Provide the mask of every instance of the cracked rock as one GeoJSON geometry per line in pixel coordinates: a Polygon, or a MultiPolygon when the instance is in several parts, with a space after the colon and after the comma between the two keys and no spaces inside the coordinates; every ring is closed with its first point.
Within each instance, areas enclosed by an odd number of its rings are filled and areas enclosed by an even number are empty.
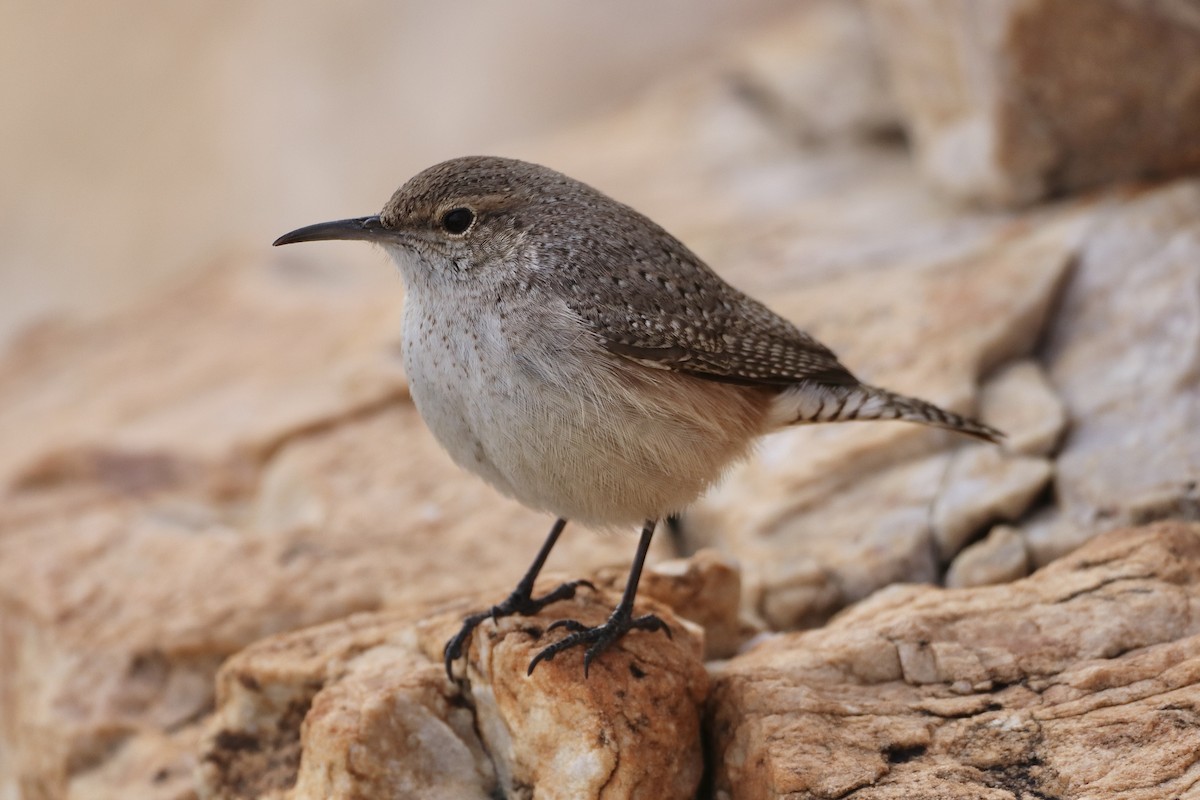
{"type": "Polygon", "coordinates": [[[721,666],[714,677],[708,717],[717,797],[732,800],[805,797],[861,800],[1052,797],[1145,799],[1189,796],[1195,790],[1200,719],[1200,524],[1160,523],[1145,528],[1115,530],[1026,579],[1002,586],[954,590],[912,586],[887,588],[815,631],[778,635],[721,666]]]}
{"type": "MultiPolygon", "coordinates": [[[[732,553],[743,564],[746,605],[773,629],[818,625],[839,609],[894,581],[936,581],[940,577],[939,543],[951,558],[972,533],[996,518],[1016,519],[1044,486],[1051,471],[1043,458],[1005,456],[943,432],[912,425],[881,422],[792,428],[765,439],[749,463],[738,468],[684,518],[690,545],[713,545],[732,553]],[[962,462],[953,454],[966,448],[962,462]]],[[[1081,230],[1081,219],[1070,213],[1030,231],[1008,232],[966,258],[837,277],[780,299],[775,306],[829,345],[866,380],[919,395],[969,413],[982,375],[1000,364],[1026,356],[1033,347],[1064,278],[1081,230]]]]}
{"type": "Polygon", "coordinates": [[[200,798],[239,800],[267,795],[294,800],[336,797],[511,798],[692,798],[703,770],[699,724],[708,681],[700,659],[703,634],[652,600],[639,610],[661,614],[674,634],[633,632],[600,656],[584,679],[581,650],[569,651],[525,674],[532,655],[560,634],[542,635],[549,623],[568,617],[593,625],[605,619],[619,595],[589,592],[575,600],[553,604],[535,617],[511,617],[480,626],[472,638],[462,686],[448,683],[441,661],[442,644],[456,631],[465,607],[419,619],[409,614],[365,614],[264,640],[230,659],[218,677],[217,711],[209,725],[201,755],[200,798]]]}

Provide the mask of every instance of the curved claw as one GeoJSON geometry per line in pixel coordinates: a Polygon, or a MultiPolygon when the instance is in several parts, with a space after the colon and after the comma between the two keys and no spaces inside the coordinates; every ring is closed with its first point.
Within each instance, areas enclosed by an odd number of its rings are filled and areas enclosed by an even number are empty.
{"type": "MultiPolygon", "coordinates": [[[[589,580],[577,580],[564,583],[542,597],[534,598],[517,590],[500,603],[487,610],[475,613],[465,617],[458,633],[448,640],[443,650],[444,664],[448,678],[454,682],[452,663],[463,655],[465,647],[476,627],[489,618],[494,622],[501,618],[514,615],[532,616],[540,612],[543,607],[559,601],[573,599],[579,586],[585,586],[595,592],[596,588],[589,580]]],[[[572,622],[580,629],[585,629],[579,623],[572,621],[559,621],[549,626],[548,630],[557,627],[569,627],[559,623],[572,622]]]]}
{"type": "Polygon", "coordinates": [[[543,661],[552,661],[558,653],[571,648],[586,644],[590,645],[584,653],[583,663],[585,678],[588,677],[590,665],[595,658],[630,631],[636,629],[651,632],[661,630],[673,639],[669,626],[658,617],[652,614],[636,618],[615,615],[603,624],[589,628],[574,620],[559,620],[548,627],[547,631],[560,627],[569,629],[571,633],[562,639],[540,650],[531,661],[527,670],[527,675],[532,675],[537,665],[543,661]]]}
{"type": "Polygon", "coordinates": [[[651,614],[633,619],[630,627],[650,632],[662,630],[668,637],[668,639],[673,640],[673,635],[669,626],[660,618],[655,615],[651,614]]]}
{"type": "Polygon", "coordinates": [[[547,626],[546,633],[559,628],[565,628],[572,632],[579,632],[589,630],[586,626],[573,619],[560,619],[547,626]]]}

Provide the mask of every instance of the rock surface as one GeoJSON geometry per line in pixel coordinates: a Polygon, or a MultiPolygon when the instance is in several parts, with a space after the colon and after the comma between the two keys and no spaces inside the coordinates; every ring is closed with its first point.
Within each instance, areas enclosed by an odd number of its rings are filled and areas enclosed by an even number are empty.
{"type": "Polygon", "coordinates": [[[779,635],[724,665],[715,677],[710,704],[710,749],[715,755],[717,798],[844,798],[848,800],[1061,797],[1074,799],[1195,797],[1200,773],[1196,744],[1200,729],[1200,526],[1164,522],[1147,528],[1116,530],[1027,579],[1006,586],[959,590],[901,586],[881,592],[816,632],[779,635]]]}
{"type": "Polygon", "coordinates": [[[843,142],[857,138],[894,137],[900,133],[900,117],[877,53],[865,10],[858,0],[810,0],[754,38],[751,45],[737,49],[731,65],[735,81],[780,130],[802,142],[843,142]]]}
{"type": "Polygon", "coordinates": [[[238,800],[270,794],[300,800],[334,797],[511,798],[530,797],[693,798],[703,770],[700,723],[708,679],[701,663],[702,639],[663,606],[642,609],[662,614],[674,634],[632,634],[595,661],[586,680],[582,679],[582,651],[571,651],[539,666],[530,678],[525,674],[532,655],[560,634],[541,635],[551,622],[569,617],[592,625],[603,621],[620,594],[589,595],[553,605],[534,618],[509,618],[483,625],[472,638],[463,686],[449,684],[441,662],[442,645],[457,629],[461,611],[419,619],[403,614],[361,615],[261,641],[228,661],[218,678],[217,710],[206,735],[201,757],[200,797],[238,800]]]}
{"type": "Polygon", "coordinates": [[[950,588],[957,588],[1005,583],[1026,576],[1029,571],[1028,549],[1024,538],[1016,528],[1006,525],[996,525],[988,534],[986,538],[962,549],[946,572],[945,585],[950,588]]]}
{"type": "Polygon", "coordinates": [[[1043,357],[1049,375],[1066,406],[1073,425],[1056,461],[1058,502],[1065,527],[1093,531],[1175,515],[1200,520],[1200,316],[1200,182],[1187,181],[1152,191],[1139,192],[1098,209],[1095,225],[1081,251],[1059,311],[1046,332],[1043,357]]]}
{"type": "Polygon", "coordinates": [[[895,91],[924,172],[938,187],[959,198],[999,205],[1022,205],[1045,197],[1117,181],[1200,170],[1200,20],[1192,3],[1163,0],[1075,2],[1071,0],[1000,0],[983,4],[965,0],[868,0],[895,91]]]}
{"type": "MultiPolygon", "coordinates": [[[[740,468],[684,518],[693,541],[724,546],[745,566],[746,604],[777,630],[819,623],[843,606],[897,580],[937,581],[940,560],[949,561],[973,533],[996,519],[1018,519],[1049,480],[1050,466],[1041,458],[1003,456],[936,431],[888,422],[856,425],[798,428],[769,437],[749,464],[740,468]],[[962,457],[950,447],[966,448],[962,457]]],[[[799,320],[866,379],[970,412],[981,375],[1011,359],[1022,358],[1031,352],[1064,279],[1081,231],[1079,217],[1069,214],[1030,233],[1011,230],[972,255],[923,266],[907,265],[832,278],[783,298],[775,305],[799,320]],[[901,307],[893,299],[901,294],[909,300],[901,307]]]]}

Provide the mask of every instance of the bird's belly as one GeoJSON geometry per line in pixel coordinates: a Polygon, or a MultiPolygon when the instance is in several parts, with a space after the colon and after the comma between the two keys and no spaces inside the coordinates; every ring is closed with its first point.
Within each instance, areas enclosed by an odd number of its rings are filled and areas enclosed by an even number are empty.
{"type": "Polygon", "coordinates": [[[405,359],[412,395],[427,426],[456,462],[525,505],[594,526],[635,525],[683,508],[716,479],[730,462],[745,453],[761,419],[759,410],[744,404],[731,415],[729,404],[712,406],[694,402],[695,394],[678,385],[658,402],[642,402],[642,393],[621,372],[594,360],[608,356],[568,351],[531,354],[491,331],[474,330],[468,335],[445,335],[431,322],[419,347],[406,337],[405,359]]]}

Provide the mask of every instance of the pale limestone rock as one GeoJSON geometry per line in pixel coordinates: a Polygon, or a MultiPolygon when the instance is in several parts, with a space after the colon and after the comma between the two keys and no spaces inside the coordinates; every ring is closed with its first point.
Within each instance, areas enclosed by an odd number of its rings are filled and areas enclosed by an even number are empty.
{"type": "Polygon", "coordinates": [[[582,674],[582,651],[572,651],[540,665],[531,678],[525,672],[531,657],[557,634],[540,635],[553,620],[570,617],[592,624],[603,621],[618,595],[606,592],[552,606],[534,618],[509,618],[481,626],[471,641],[463,693],[447,681],[441,663],[441,645],[458,628],[457,610],[417,621],[411,613],[365,614],[264,640],[230,659],[218,676],[218,710],[208,725],[200,761],[200,797],[229,800],[262,796],[304,800],[334,797],[490,798],[495,797],[693,797],[702,772],[700,720],[708,680],[700,661],[702,639],[665,607],[649,604],[640,610],[660,613],[672,628],[673,635],[633,633],[595,662],[586,681],[582,674]]]}
{"type": "Polygon", "coordinates": [[[1066,412],[1063,403],[1049,382],[1048,376],[1037,361],[1031,359],[1014,362],[1003,367],[983,385],[980,397],[980,417],[1005,433],[1005,451],[1031,456],[1050,456],[1056,451],[1067,426],[1066,412]]]}
{"type": "Polygon", "coordinates": [[[1112,200],[1099,210],[1044,343],[1043,354],[1050,378],[1065,403],[1073,424],[1056,461],[1056,485],[1062,525],[1068,536],[1171,516],[1200,519],[1200,304],[1200,182],[1186,181],[1112,200]]]}
{"type": "Polygon", "coordinates": [[[994,446],[971,445],[958,450],[952,457],[945,474],[943,486],[934,500],[931,520],[933,536],[942,559],[948,561],[958,553],[970,538],[996,520],[1015,521],[1029,508],[1051,480],[1053,468],[1048,460],[1040,457],[1013,456],[994,446]]]}
{"type": "MultiPolygon", "coordinates": [[[[964,447],[963,441],[946,433],[898,423],[864,423],[794,429],[768,437],[750,463],[737,469],[684,519],[690,543],[722,546],[743,564],[746,605],[776,629],[818,624],[840,608],[895,580],[936,581],[940,575],[931,513],[938,496],[962,481],[964,500],[944,513],[940,523],[969,531],[998,515],[1016,519],[1045,483],[1049,470],[1042,460],[1016,460],[999,472],[1008,484],[981,498],[970,468],[954,478],[948,446],[964,447]]],[[[779,299],[774,305],[830,346],[864,379],[970,412],[978,378],[998,364],[1026,355],[1034,345],[1064,277],[1080,233],[1081,218],[1072,212],[1031,231],[1006,233],[969,257],[917,267],[912,265],[831,279],[779,299]]]]}
{"type": "Polygon", "coordinates": [[[955,590],[895,586],[843,613],[822,630],[776,636],[722,666],[714,677],[708,718],[713,746],[717,798],[854,797],[862,800],[1045,797],[1149,799],[1186,796],[1195,786],[1195,730],[1200,699],[1200,526],[1163,522],[1151,527],[1112,532],[1028,579],[1002,586],[955,590]]]}
{"type": "Polygon", "coordinates": [[[1025,576],[1029,571],[1029,559],[1024,539],[1019,530],[1007,525],[997,525],[991,530],[986,538],[963,549],[950,565],[945,578],[945,586],[955,588],[990,585],[1012,581],[1025,576]]]}
{"type": "Polygon", "coordinates": [[[958,198],[998,205],[1020,205],[1051,195],[1116,181],[1183,173],[1200,169],[1200,16],[1192,3],[1169,0],[1100,0],[1082,3],[1070,0],[869,0],[868,5],[883,47],[889,75],[924,172],[938,186],[958,198]]]}
{"type": "Polygon", "coordinates": [[[733,75],[752,101],[779,129],[802,142],[830,142],[849,138],[889,136],[900,132],[898,111],[883,75],[865,11],[857,0],[808,0],[790,16],[777,20],[735,52],[732,65],[733,75]]]}

